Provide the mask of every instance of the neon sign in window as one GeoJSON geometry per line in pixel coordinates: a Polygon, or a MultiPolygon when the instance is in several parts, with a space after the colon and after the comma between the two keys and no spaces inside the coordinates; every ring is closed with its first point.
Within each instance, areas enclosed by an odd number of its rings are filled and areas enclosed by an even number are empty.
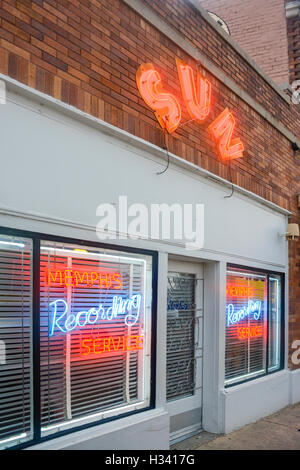
{"type": "Polygon", "coordinates": [[[234,285],[227,284],[226,289],[226,295],[230,297],[253,297],[254,293],[254,291],[253,287],[248,286],[234,285]]]}
{"type": "Polygon", "coordinates": [[[225,360],[225,379],[227,384],[238,382],[244,378],[260,375],[266,366],[266,356],[264,351],[267,345],[267,310],[268,306],[267,302],[268,294],[267,277],[263,274],[236,269],[227,271],[226,300],[226,337],[225,360]]]}
{"type": "Polygon", "coordinates": [[[144,335],[132,335],[130,336],[124,336],[96,338],[86,338],[81,341],[81,354],[84,356],[108,354],[109,353],[118,353],[122,352],[131,351],[142,350],[144,346],[144,335]]]}
{"type": "Polygon", "coordinates": [[[100,326],[101,322],[117,320],[121,318],[127,326],[133,326],[139,319],[141,303],[141,295],[133,295],[131,298],[124,299],[120,296],[113,296],[111,307],[105,308],[101,303],[99,306],[90,308],[86,310],[82,310],[75,314],[69,312],[68,303],[63,299],[58,299],[50,303],[49,305],[53,310],[49,336],[53,336],[55,332],[66,333],[85,326],[98,325],[100,326]]]}
{"type": "Polygon", "coordinates": [[[100,288],[109,289],[122,289],[122,285],[121,274],[117,272],[116,273],[112,273],[92,271],[81,271],[69,269],[60,270],[49,270],[51,269],[45,271],[46,278],[49,285],[56,285],[58,282],[60,286],[65,285],[66,287],[71,286],[87,287],[91,287],[95,286],[100,288]]]}
{"type": "Polygon", "coordinates": [[[239,327],[238,330],[238,338],[241,340],[249,338],[260,337],[262,336],[263,332],[262,326],[258,326],[254,327],[239,327]]]}
{"type": "Polygon", "coordinates": [[[132,254],[108,248],[102,248],[48,241],[41,243],[41,289],[40,293],[41,357],[41,389],[43,416],[42,421],[43,435],[52,433],[64,426],[71,427],[76,420],[91,421],[99,418],[99,413],[110,414],[112,409],[117,414],[136,408],[137,404],[142,408],[149,406],[150,388],[152,294],[152,257],[136,253],[132,254]]]}
{"type": "Polygon", "coordinates": [[[237,309],[235,305],[231,303],[226,307],[227,313],[227,326],[233,325],[242,321],[246,319],[252,315],[254,320],[259,320],[261,316],[262,305],[262,301],[255,301],[249,300],[247,305],[243,306],[237,309]]]}

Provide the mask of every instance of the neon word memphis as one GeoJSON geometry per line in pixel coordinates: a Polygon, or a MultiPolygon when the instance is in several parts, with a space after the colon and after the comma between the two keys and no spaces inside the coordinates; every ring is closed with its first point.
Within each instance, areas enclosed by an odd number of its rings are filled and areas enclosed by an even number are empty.
{"type": "Polygon", "coordinates": [[[260,301],[253,301],[249,300],[247,305],[236,311],[234,306],[233,304],[229,304],[226,308],[227,312],[227,326],[233,325],[243,320],[251,315],[253,315],[254,320],[259,320],[259,319],[261,315],[261,310],[262,302],[260,301]]]}
{"type": "Polygon", "coordinates": [[[91,308],[87,310],[80,311],[76,314],[69,314],[68,311],[69,310],[67,302],[63,299],[58,299],[48,305],[53,308],[53,314],[49,334],[50,338],[56,331],[62,333],[70,332],[78,328],[81,328],[87,325],[94,325],[99,323],[99,321],[112,321],[121,317],[127,326],[133,326],[138,320],[140,315],[141,295],[138,294],[124,300],[121,296],[114,296],[112,306],[105,309],[101,303],[98,308],[91,308]],[[63,313],[59,312],[59,307],[63,307],[63,313]]]}

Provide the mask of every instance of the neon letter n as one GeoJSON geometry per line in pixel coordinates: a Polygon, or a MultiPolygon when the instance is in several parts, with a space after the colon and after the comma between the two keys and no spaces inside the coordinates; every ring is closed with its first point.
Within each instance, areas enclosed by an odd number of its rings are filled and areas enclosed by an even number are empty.
{"type": "Polygon", "coordinates": [[[227,107],[209,127],[211,132],[218,143],[218,148],[220,156],[224,160],[239,158],[243,157],[244,146],[242,142],[239,138],[232,139],[232,135],[235,127],[235,121],[234,117],[227,107]]]}

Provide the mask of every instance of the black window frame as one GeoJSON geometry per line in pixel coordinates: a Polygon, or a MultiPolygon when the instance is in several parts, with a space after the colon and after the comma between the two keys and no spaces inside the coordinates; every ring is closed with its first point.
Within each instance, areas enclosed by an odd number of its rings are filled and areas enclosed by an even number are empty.
{"type": "Polygon", "coordinates": [[[88,239],[79,239],[43,233],[4,227],[0,226],[0,234],[26,238],[31,239],[33,244],[32,257],[32,347],[33,369],[33,385],[32,389],[33,399],[33,438],[17,445],[8,447],[3,450],[15,450],[22,449],[45,442],[106,423],[144,412],[155,408],[156,404],[156,369],[157,321],[157,295],[158,273],[158,251],[143,249],[115,244],[92,241],[88,239]],[[59,242],[94,247],[143,255],[152,257],[152,294],[151,317],[151,354],[150,377],[150,399],[149,406],[141,409],[119,414],[119,415],[95,421],[77,426],[42,437],[41,434],[41,397],[40,374],[40,246],[42,240],[55,242],[59,242]]]}
{"type": "MultiPolygon", "coordinates": [[[[224,379],[224,388],[228,389],[245,383],[254,381],[270,375],[275,374],[281,371],[285,368],[285,350],[286,346],[285,333],[285,279],[286,277],[284,272],[280,272],[276,271],[242,265],[227,263],[226,268],[226,286],[227,284],[227,271],[230,269],[236,269],[243,270],[256,273],[261,273],[266,275],[268,280],[267,285],[267,302],[268,306],[267,311],[267,328],[268,336],[267,334],[266,355],[266,368],[265,372],[254,377],[252,377],[229,384],[225,384],[225,376],[224,379]],[[269,307],[269,277],[273,275],[279,276],[281,280],[281,301],[280,305],[281,309],[280,334],[280,367],[273,371],[268,371],[269,359],[269,314],[270,316],[269,307]]],[[[226,326],[225,328],[224,335],[226,335],[226,326]]],[[[224,354],[224,363],[226,359],[224,354]]]]}

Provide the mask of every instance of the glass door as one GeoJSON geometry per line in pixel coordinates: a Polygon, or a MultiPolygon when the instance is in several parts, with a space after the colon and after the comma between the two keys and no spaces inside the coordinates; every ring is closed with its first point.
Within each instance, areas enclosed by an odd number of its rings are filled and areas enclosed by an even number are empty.
{"type": "Polygon", "coordinates": [[[202,407],[202,344],[203,322],[203,268],[201,264],[174,261],[170,260],[168,270],[167,326],[167,377],[166,381],[167,405],[170,416],[170,426],[171,440],[173,441],[198,430],[201,428],[202,407]]]}

